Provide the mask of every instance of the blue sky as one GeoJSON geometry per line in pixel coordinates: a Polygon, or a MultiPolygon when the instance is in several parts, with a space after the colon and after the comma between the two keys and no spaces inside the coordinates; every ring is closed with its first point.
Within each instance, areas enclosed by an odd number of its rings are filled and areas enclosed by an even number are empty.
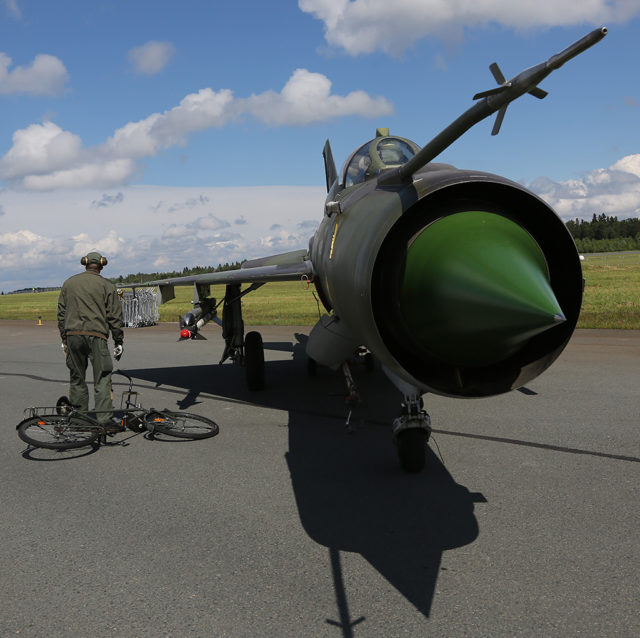
{"type": "Polygon", "coordinates": [[[600,212],[627,218],[640,212],[640,85],[636,68],[640,57],[640,0],[591,0],[587,2],[487,0],[355,0],[157,1],[0,0],[0,289],[56,284],[79,269],[79,256],[96,247],[110,258],[109,275],[229,261],[304,247],[322,213],[324,179],[321,148],[329,137],[338,164],[381,125],[422,145],[472,104],[472,94],[495,86],[487,66],[497,60],[507,78],[551,56],[594,28],[606,25],[610,34],[600,43],[554,73],[540,85],[551,94],[543,101],[526,96],[511,105],[499,137],[490,137],[491,121],[480,123],[438,158],[458,166],[497,173],[525,183],[548,200],[564,219],[600,212]]]}

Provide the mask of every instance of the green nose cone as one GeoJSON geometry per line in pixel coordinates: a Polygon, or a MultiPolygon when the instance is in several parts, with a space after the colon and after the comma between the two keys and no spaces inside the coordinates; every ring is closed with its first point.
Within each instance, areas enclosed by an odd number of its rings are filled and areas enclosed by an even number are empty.
{"type": "Polygon", "coordinates": [[[546,260],[538,244],[520,225],[498,214],[480,211],[466,211],[441,218],[418,233],[409,243],[400,298],[401,312],[413,335],[431,354],[451,364],[469,366],[487,366],[503,360],[512,354],[532,337],[563,322],[565,318],[550,285],[546,260]]]}

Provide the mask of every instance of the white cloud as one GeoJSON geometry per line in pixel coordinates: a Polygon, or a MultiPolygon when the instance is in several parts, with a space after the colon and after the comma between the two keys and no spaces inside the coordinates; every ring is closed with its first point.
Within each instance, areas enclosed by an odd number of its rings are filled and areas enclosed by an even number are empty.
{"type": "Polygon", "coordinates": [[[189,135],[210,128],[221,127],[246,114],[269,125],[296,126],[352,115],[375,117],[391,114],[393,105],[382,97],[372,98],[363,91],[356,91],[344,96],[332,95],[330,80],[323,75],[297,68],[280,93],[270,91],[247,98],[235,98],[230,90],[205,88],[182,99],[179,105],[162,113],[154,113],[137,122],[130,122],[118,129],[103,144],[86,148],[79,136],[64,130],[52,122],[31,125],[14,133],[12,147],[0,161],[0,179],[9,180],[13,187],[31,190],[53,190],[59,188],[109,188],[126,184],[136,172],[135,160],[155,156],[164,149],[185,144],[189,135]]]}
{"type": "Polygon", "coordinates": [[[0,94],[56,95],[62,93],[69,76],[64,65],[57,57],[46,54],[40,54],[36,56],[31,64],[27,67],[19,66],[10,71],[8,70],[12,63],[12,59],[4,53],[0,53],[0,94]]]}
{"type": "Polygon", "coordinates": [[[8,232],[0,235],[0,268],[7,271],[23,269],[27,272],[31,270],[39,271],[43,265],[53,270],[63,264],[79,264],[79,259],[84,255],[93,250],[116,257],[124,251],[126,241],[114,230],[109,231],[105,236],[97,239],[86,233],[64,238],[52,236],[48,236],[25,229],[14,232],[8,232]]]}
{"type": "Polygon", "coordinates": [[[24,129],[16,131],[13,135],[13,146],[0,161],[0,178],[8,180],[29,174],[45,174],[68,166],[79,158],[82,151],[82,141],[80,137],[62,129],[52,122],[46,122],[42,124],[33,124],[24,129]]]}
{"type": "Polygon", "coordinates": [[[150,41],[142,45],[132,48],[128,53],[128,57],[137,73],[149,75],[157,74],[165,68],[175,51],[175,46],[170,42],[150,41]]]}
{"type": "Polygon", "coordinates": [[[80,269],[79,258],[94,248],[109,258],[106,276],[160,270],[180,270],[185,266],[214,265],[307,247],[309,239],[322,217],[326,189],[322,187],[268,187],[184,188],[145,186],[124,187],[106,199],[103,190],[61,190],[54,192],[0,191],[0,206],[5,210],[0,237],[0,290],[8,291],[24,287],[57,285],[80,269]],[[107,208],[94,206],[96,202],[117,200],[118,204],[107,208]],[[276,222],[281,226],[277,232],[268,229],[276,222]]]}
{"type": "Polygon", "coordinates": [[[108,153],[135,158],[145,157],[155,155],[162,149],[184,144],[188,135],[195,132],[225,125],[234,115],[232,106],[234,101],[232,92],[226,89],[216,92],[209,87],[184,97],[179,105],[161,114],[155,113],[141,121],[129,123],[115,132],[104,146],[108,153]]]}
{"type": "Polygon", "coordinates": [[[37,269],[47,264],[48,260],[54,255],[59,255],[61,249],[52,238],[45,237],[30,230],[23,229],[16,232],[9,232],[0,234],[0,270],[8,272],[19,269],[25,264],[29,264],[28,269],[37,269]]]}
{"type": "Polygon", "coordinates": [[[343,49],[351,55],[364,54],[379,50],[398,55],[424,36],[458,33],[464,28],[481,27],[493,22],[513,29],[590,24],[597,26],[606,23],[629,20],[640,12],[640,6],[636,0],[585,0],[581,2],[560,2],[552,0],[431,0],[310,0],[299,0],[298,5],[301,10],[324,22],[326,40],[331,45],[343,49]]]}
{"type": "MultiPolygon", "coordinates": [[[[264,255],[271,253],[284,252],[302,248],[306,248],[305,243],[301,244],[301,237],[299,232],[291,232],[291,229],[282,228],[278,224],[279,228],[267,235],[260,238],[258,244],[259,248],[258,253],[264,255]]],[[[307,237],[313,233],[305,233],[307,237]]]]}
{"type": "Polygon", "coordinates": [[[46,122],[42,124],[33,124],[14,133],[12,147],[0,161],[0,179],[10,181],[14,187],[30,190],[49,190],[59,188],[81,188],[89,186],[97,188],[108,188],[124,183],[135,173],[136,167],[132,159],[109,157],[100,148],[92,149],[83,149],[81,137],[62,129],[53,122],[46,122]]]}
{"type": "Polygon", "coordinates": [[[640,154],[634,154],[632,155],[626,156],[621,159],[610,168],[615,171],[622,171],[640,178],[640,154]]]}
{"type": "Polygon", "coordinates": [[[131,176],[135,173],[136,167],[133,161],[128,159],[120,159],[104,162],[87,162],[78,167],[55,171],[42,175],[27,175],[22,178],[21,185],[25,190],[42,191],[48,191],[63,188],[71,189],[76,188],[84,188],[90,186],[94,188],[110,188],[126,183],[131,176]]]}
{"type": "Polygon", "coordinates": [[[116,258],[124,251],[127,243],[123,237],[119,236],[118,232],[114,230],[110,230],[105,236],[97,240],[85,233],[80,234],[72,237],[73,245],[70,253],[76,258],[80,258],[90,252],[95,250],[105,255],[109,255],[111,259],[116,258]]]}
{"type": "Polygon", "coordinates": [[[601,168],[593,170],[580,178],[561,182],[555,182],[547,178],[538,178],[529,187],[549,203],[564,220],[579,218],[591,218],[593,214],[604,213],[621,219],[633,216],[640,216],[640,153],[624,157],[607,169],[601,168]]]}
{"type": "MultiPolygon", "coordinates": [[[[21,230],[14,233],[8,233],[0,234],[0,245],[7,247],[21,247],[28,246],[43,238],[31,231],[25,230],[21,230]]],[[[0,258],[4,255],[0,252],[0,258]]]]}
{"type": "Polygon", "coordinates": [[[197,218],[191,222],[184,224],[172,224],[162,235],[163,239],[185,237],[210,238],[215,236],[215,231],[228,228],[232,225],[228,221],[220,219],[212,214],[209,215],[197,218]]]}
{"type": "Polygon", "coordinates": [[[240,110],[251,114],[257,119],[271,125],[305,125],[351,115],[364,115],[375,117],[392,114],[393,105],[383,97],[372,98],[363,91],[352,92],[345,96],[331,95],[332,83],[326,76],[303,69],[297,69],[279,94],[269,91],[259,95],[254,95],[240,102],[240,110]]]}

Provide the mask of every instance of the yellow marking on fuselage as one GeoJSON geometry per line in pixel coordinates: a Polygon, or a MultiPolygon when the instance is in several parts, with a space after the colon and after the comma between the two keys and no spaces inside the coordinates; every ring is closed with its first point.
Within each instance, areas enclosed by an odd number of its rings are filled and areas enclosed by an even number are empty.
{"type": "Polygon", "coordinates": [[[329,256],[330,260],[332,259],[334,250],[334,246],[338,230],[338,219],[336,216],[336,221],[335,223],[333,235],[330,248],[330,254],[329,256]]]}

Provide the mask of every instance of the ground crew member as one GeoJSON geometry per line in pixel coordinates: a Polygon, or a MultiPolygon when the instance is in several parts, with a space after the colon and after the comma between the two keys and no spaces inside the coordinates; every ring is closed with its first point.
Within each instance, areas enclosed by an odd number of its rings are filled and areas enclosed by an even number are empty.
{"type": "Polygon", "coordinates": [[[111,427],[113,414],[111,379],[113,365],[107,341],[110,332],[115,345],[114,355],[118,361],[123,351],[122,307],[116,288],[112,283],[99,274],[108,260],[96,252],[91,252],[81,259],[81,264],[85,266],[85,272],[74,275],[64,282],[59,296],[57,310],[58,325],[66,358],[66,364],[70,372],[70,386],[69,401],[83,411],[88,411],[89,394],[85,378],[88,361],[92,362],[95,406],[97,421],[111,427]]]}

